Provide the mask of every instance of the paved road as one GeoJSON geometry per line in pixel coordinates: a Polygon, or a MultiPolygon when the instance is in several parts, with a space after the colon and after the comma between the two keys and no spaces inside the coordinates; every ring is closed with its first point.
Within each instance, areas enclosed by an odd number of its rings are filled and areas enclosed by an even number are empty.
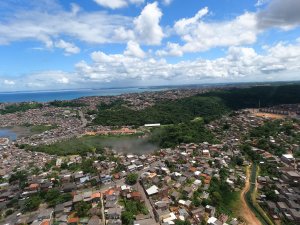
{"type": "Polygon", "coordinates": [[[82,121],[82,125],[80,127],[82,128],[86,126],[87,125],[87,121],[82,111],[80,110],[78,111],[81,121],[82,121]]]}

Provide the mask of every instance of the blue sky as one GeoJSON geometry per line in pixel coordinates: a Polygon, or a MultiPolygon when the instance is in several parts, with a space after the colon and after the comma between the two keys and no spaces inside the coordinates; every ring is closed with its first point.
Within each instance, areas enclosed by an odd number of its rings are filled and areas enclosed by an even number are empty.
{"type": "Polygon", "coordinates": [[[36,1],[10,0],[0,2],[0,87],[2,91],[39,90],[114,87],[120,86],[185,84],[227,82],[295,80],[300,80],[300,13],[300,0],[249,0],[245,1],[235,0],[161,0],[154,1],[140,0],[42,0],[36,1]]]}

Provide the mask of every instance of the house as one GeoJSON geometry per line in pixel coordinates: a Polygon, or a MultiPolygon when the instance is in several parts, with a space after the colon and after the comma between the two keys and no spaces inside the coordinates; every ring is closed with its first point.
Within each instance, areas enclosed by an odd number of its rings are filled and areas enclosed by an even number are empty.
{"type": "Polygon", "coordinates": [[[174,190],[171,194],[171,197],[173,201],[178,201],[180,197],[181,194],[179,192],[175,191],[174,190]]]}
{"type": "Polygon", "coordinates": [[[152,186],[148,189],[146,191],[147,195],[150,196],[158,193],[159,192],[159,188],[156,186],[154,185],[152,186]]]}
{"type": "Polygon", "coordinates": [[[214,217],[210,217],[207,222],[208,225],[223,225],[223,223],[221,221],[214,217]]]}
{"type": "Polygon", "coordinates": [[[207,212],[210,216],[214,216],[216,211],[216,208],[212,206],[208,205],[205,207],[205,212],[207,212]]]}
{"type": "Polygon", "coordinates": [[[154,210],[155,216],[157,221],[162,221],[164,219],[169,217],[170,215],[170,211],[168,210],[154,210]]]}
{"type": "Polygon", "coordinates": [[[75,204],[79,202],[83,201],[83,196],[80,194],[78,194],[74,196],[73,199],[73,203],[75,204]]]}
{"type": "Polygon", "coordinates": [[[122,225],[122,221],[119,219],[117,220],[108,220],[106,225],[122,225]]]}
{"type": "Polygon", "coordinates": [[[67,222],[68,224],[69,225],[78,225],[80,221],[81,220],[77,217],[72,217],[70,218],[69,218],[67,222]]]}
{"type": "Polygon", "coordinates": [[[37,215],[37,219],[41,221],[41,220],[50,219],[53,212],[53,209],[49,208],[50,209],[45,209],[39,212],[38,217],[37,215]]]}
{"type": "Polygon", "coordinates": [[[108,175],[102,175],[101,177],[100,175],[100,180],[102,184],[105,184],[113,182],[112,181],[112,176],[108,175]]]}
{"type": "Polygon", "coordinates": [[[64,211],[64,205],[63,204],[59,204],[55,206],[54,211],[56,217],[59,217],[64,211]]]}
{"type": "Polygon", "coordinates": [[[106,217],[107,219],[111,219],[116,220],[121,219],[121,217],[122,209],[118,207],[113,207],[115,208],[109,208],[106,213],[106,217]]]}
{"type": "Polygon", "coordinates": [[[77,188],[76,184],[74,183],[64,183],[62,186],[62,191],[66,193],[67,192],[72,192],[76,190],[77,188]]]}
{"type": "Polygon", "coordinates": [[[41,186],[37,183],[33,183],[29,185],[29,190],[32,191],[38,191],[40,187],[41,186]]]}
{"type": "Polygon", "coordinates": [[[169,207],[169,202],[165,201],[159,201],[155,203],[155,207],[156,209],[164,211],[168,209],[169,207]]]}
{"type": "Polygon", "coordinates": [[[118,195],[116,194],[112,194],[110,195],[106,195],[106,199],[105,208],[114,208],[118,200],[118,195]]]}
{"type": "Polygon", "coordinates": [[[288,164],[294,163],[295,158],[294,158],[292,154],[283,154],[281,158],[282,161],[288,164]]]}
{"type": "Polygon", "coordinates": [[[142,201],[142,196],[140,192],[136,191],[132,192],[127,195],[127,198],[134,199],[132,200],[138,201],[142,201]]]}
{"type": "Polygon", "coordinates": [[[92,194],[91,197],[93,203],[99,203],[101,199],[101,193],[100,192],[96,192],[92,194]]]}
{"type": "Polygon", "coordinates": [[[191,214],[194,220],[198,223],[200,223],[201,222],[205,215],[205,209],[202,207],[198,207],[200,208],[197,208],[193,210],[191,210],[191,214]]]}
{"type": "Polygon", "coordinates": [[[299,223],[300,223],[300,212],[294,209],[290,209],[290,214],[293,218],[294,220],[295,221],[299,223]]]}
{"type": "Polygon", "coordinates": [[[99,217],[97,216],[92,216],[88,222],[88,225],[100,225],[101,223],[99,222],[101,222],[99,217]]]}

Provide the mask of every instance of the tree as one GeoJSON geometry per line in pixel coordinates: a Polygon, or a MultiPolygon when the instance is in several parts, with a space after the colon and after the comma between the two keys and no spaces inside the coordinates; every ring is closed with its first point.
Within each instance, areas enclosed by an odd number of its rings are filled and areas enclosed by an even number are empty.
{"type": "Polygon", "coordinates": [[[190,222],[186,220],[187,221],[177,220],[179,219],[175,220],[175,225],[191,225],[191,223],[190,222]]]}
{"type": "Polygon", "coordinates": [[[26,185],[28,174],[26,171],[22,170],[23,171],[17,171],[16,173],[12,174],[10,178],[9,179],[9,183],[14,183],[12,182],[18,181],[19,183],[20,188],[24,188],[26,185]]]}
{"type": "Polygon", "coordinates": [[[75,206],[76,213],[78,217],[84,217],[88,216],[88,212],[91,208],[92,207],[91,204],[90,204],[86,202],[82,201],[78,203],[75,206]]]}
{"type": "Polygon", "coordinates": [[[123,211],[125,212],[122,212],[121,219],[123,224],[126,225],[132,225],[134,221],[134,216],[131,212],[127,211],[123,211]]]}
{"type": "Polygon", "coordinates": [[[45,201],[48,203],[48,206],[55,206],[55,205],[69,201],[72,199],[72,195],[70,193],[66,193],[64,194],[60,193],[57,189],[52,189],[48,191],[44,196],[45,201]]]}
{"type": "Polygon", "coordinates": [[[137,183],[138,178],[138,174],[134,173],[131,173],[127,175],[126,179],[126,183],[130,185],[133,185],[137,183]]]}
{"type": "Polygon", "coordinates": [[[39,207],[39,206],[41,203],[41,198],[37,195],[33,196],[30,197],[30,198],[25,201],[24,206],[24,211],[36,211],[39,207]]]}

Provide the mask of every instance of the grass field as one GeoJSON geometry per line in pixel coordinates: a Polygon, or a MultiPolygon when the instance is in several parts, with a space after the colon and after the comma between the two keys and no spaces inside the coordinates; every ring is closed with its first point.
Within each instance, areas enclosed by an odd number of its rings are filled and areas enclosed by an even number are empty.
{"type": "Polygon", "coordinates": [[[26,150],[27,149],[31,151],[44,152],[53,155],[65,156],[70,155],[74,155],[78,154],[81,155],[85,155],[89,152],[100,151],[105,147],[110,147],[116,151],[132,153],[139,153],[152,152],[156,150],[157,146],[147,142],[147,140],[136,137],[138,136],[132,135],[128,136],[124,135],[116,136],[101,136],[97,135],[95,136],[84,136],[80,138],[74,138],[49,145],[33,146],[26,146],[26,150]]]}
{"type": "Polygon", "coordinates": [[[48,131],[54,129],[58,127],[57,125],[47,125],[41,124],[43,125],[36,125],[30,126],[30,131],[33,133],[42,133],[46,131],[48,131]]]}

